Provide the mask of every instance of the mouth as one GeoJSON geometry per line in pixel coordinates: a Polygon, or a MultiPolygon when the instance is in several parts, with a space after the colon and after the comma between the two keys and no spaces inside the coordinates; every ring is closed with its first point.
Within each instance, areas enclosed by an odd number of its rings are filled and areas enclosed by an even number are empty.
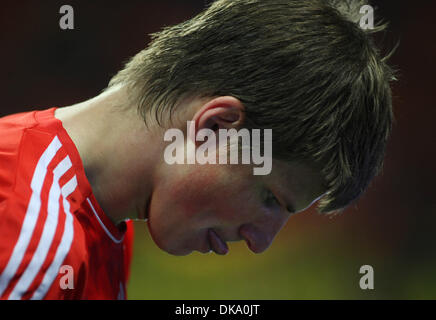
{"type": "Polygon", "coordinates": [[[225,241],[222,240],[213,229],[208,229],[208,236],[209,246],[211,250],[220,255],[224,255],[228,253],[228,247],[225,241]]]}

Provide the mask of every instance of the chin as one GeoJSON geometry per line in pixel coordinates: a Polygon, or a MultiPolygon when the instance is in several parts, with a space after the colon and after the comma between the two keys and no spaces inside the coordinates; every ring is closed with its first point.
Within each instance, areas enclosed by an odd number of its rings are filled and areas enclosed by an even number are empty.
{"type": "Polygon", "coordinates": [[[166,252],[171,255],[178,256],[185,256],[190,254],[194,251],[189,249],[173,248],[168,248],[160,247],[160,249],[166,252]]]}
{"type": "Polygon", "coordinates": [[[161,249],[163,251],[171,255],[178,256],[184,256],[188,255],[193,252],[193,250],[188,248],[184,248],[173,244],[162,241],[157,237],[152,236],[152,238],[157,247],[161,249]]]}
{"type": "Polygon", "coordinates": [[[178,256],[185,256],[191,254],[194,250],[191,246],[186,243],[190,241],[184,241],[185,243],[179,240],[173,239],[168,239],[165,237],[160,237],[161,233],[157,232],[152,227],[149,218],[147,221],[150,236],[155,244],[159,248],[163,251],[171,255],[178,256]]]}

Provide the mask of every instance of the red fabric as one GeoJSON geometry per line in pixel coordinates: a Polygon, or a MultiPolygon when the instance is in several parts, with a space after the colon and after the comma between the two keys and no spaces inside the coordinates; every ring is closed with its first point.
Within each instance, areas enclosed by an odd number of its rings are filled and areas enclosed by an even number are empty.
{"type": "Polygon", "coordinates": [[[133,224],[127,220],[118,227],[107,217],[97,202],[87,179],[79,153],[59,120],[54,117],[55,107],[44,111],[35,111],[0,118],[0,299],[126,299],[125,290],[129,272],[133,241],[133,224]]]}
{"type": "Polygon", "coordinates": [[[127,227],[124,238],[124,261],[125,279],[125,283],[127,284],[129,280],[130,276],[130,270],[133,253],[134,230],[133,220],[127,220],[126,223],[127,227]]]}

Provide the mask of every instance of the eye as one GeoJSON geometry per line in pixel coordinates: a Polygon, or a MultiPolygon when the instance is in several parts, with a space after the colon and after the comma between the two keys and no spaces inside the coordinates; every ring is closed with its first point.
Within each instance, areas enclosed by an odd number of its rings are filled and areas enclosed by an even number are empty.
{"type": "Polygon", "coordinates": [[[267,190],[266,193],[265,201],[265,205],[269,207],[280,205],[279,201],[278,200],[273,193],[269,190],[267,190]]]}

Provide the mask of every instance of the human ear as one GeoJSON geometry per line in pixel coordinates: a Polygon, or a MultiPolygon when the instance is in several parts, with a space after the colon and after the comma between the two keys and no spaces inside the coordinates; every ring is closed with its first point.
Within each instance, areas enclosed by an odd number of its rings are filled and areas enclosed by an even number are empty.
{"type": "Polygon", "coordinates": [[[194,122],[197,130],[208,129],[215,131],[219,129],[229,129],[233,128],[236,129],[241,128],[245,120],[244,115],[244,106],[238,99],[230,96],[221,96],[211,100],[202,106],[195,114],[192,121],[194,122]]]}

